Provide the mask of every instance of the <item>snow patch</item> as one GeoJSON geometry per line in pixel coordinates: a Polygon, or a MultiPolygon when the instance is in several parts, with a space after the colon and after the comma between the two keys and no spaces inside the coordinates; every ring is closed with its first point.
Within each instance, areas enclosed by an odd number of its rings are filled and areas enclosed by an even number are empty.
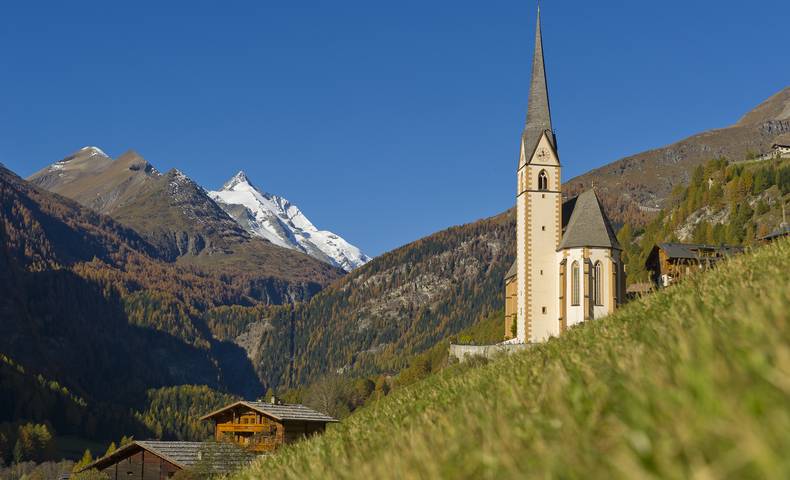
{"type": "Polygon", "coordinates": [[[303,213],[298,207],[283,197],[267,193],[253,186],[246,174],[241,171],[224,184],[221,190],[208,192],[209,196],[216,201],[239,223],[251,233],[282,247],[298,250],[331,264],[350,271],[366,263],[372,259],[358,248],[332,232],[318,229],[303,213]],[[242,221],[239,214],[234,215],[227,206],[242,205],[249,213],[251,218],[242,221]]]}
{"type": "Polygon", "coordinates": [[[95,155],[99,155],[110,158],[109,157],[104,151],[97,147],[93,146],[86,146],[82,148],[81,147],[80,151],[90,153],[91,156],[95,155]]]}

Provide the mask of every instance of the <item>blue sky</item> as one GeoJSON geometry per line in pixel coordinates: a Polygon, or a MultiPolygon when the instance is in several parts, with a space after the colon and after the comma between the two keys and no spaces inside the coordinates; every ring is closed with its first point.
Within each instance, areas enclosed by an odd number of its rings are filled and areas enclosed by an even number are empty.
{"type": "MultiPolygon", "coordinates": [[[[334,230],[373,256],[446,227],[499,213],[513,204],[518,141],[524,118],[534,33],[534,1],[376,1],[319,2],[106,2],[4,2],[0,8],[0,161],[23,177],[83,146],[96,144],[113,157],[132,147],[162,171],[176,166],[207,188],[216,188],[241,168],[263,189],[290,198],[320,227],[334,230]]],[[[787,36],[790,2],[779,0],[753,2],[668,0],[660,2],[543,0],[543,33],[553,117],[566,179],[626,155],[669,143],[701,130],[733,124],[743,113],[790,83],[787,36]]]]}

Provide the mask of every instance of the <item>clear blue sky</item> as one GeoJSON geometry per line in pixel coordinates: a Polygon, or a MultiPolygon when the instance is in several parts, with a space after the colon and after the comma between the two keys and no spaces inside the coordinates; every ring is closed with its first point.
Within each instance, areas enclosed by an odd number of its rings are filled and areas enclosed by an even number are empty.
{"type": "MultiPolygon", "coordinates": [[[[334,230],[373,256],[448,226],[499,213],[513,204],[518,141],[524,118],[534,33],[534,1],[376,1],[307,2],[116,2],[100,1],[4,2],[0,8],[0,161],[23,177],[85,145],[97,145],[114,157],[133,147],[159,169],[180,168],[206,188],[215,188],[243,168],[258,186],[291,199],[320,227],[334,230]]],[[[790,82],[788,39],[789,1],[599,1],[543,0],[543,29],[553,117],[566,179],[626,155],[672,142],[704,129],[724,126],[790,82]]]]}

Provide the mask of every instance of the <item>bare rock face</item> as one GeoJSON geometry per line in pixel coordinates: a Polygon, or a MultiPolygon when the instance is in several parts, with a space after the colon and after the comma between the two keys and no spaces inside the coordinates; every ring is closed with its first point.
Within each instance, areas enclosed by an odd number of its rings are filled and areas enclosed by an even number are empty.
{"type": "Polygon", "coordinates": [[[750,154],[767,153],[773,143],[790,140],[790,86],[777,93],[746,114],[735,124],[729,127],[702,132],[667,146],[629,156],[569,180],[563,186],[565,193],[572,196],[594,185],[611,219],[616,222],[649,218],[651,212],[660,209],[674,187],[688,182],[695,167],[713,158],[725,157],[731,160],[739,160],[750,154]]]}

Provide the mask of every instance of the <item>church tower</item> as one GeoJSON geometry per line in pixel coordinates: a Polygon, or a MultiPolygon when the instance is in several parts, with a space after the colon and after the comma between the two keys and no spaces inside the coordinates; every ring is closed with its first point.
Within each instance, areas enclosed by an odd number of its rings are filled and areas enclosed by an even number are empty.
{"type": "Polygon", "coordinates": [[[552,128],[543,53],[540,17],[540,10],[538,6],[534,53],[526,123],[521,139],[520,154],[517,173],[517,249],[516,335],[519,342],[539,342],[560,334],[559,287],[559,267],[556,254],[561,238],[561,171],[555,135],[552,128]]]}

